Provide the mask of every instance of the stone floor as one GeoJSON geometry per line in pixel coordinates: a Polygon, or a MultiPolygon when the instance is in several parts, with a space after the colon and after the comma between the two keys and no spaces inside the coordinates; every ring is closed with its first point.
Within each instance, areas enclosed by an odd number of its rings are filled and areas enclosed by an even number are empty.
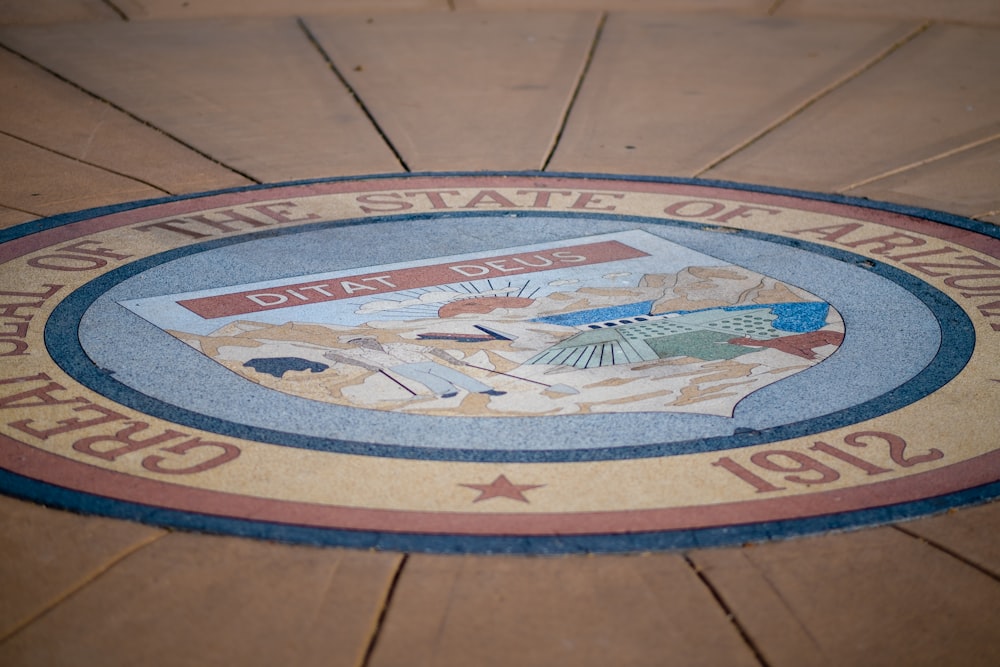
{"type": "MultiPolygon", "coordinates": [[[[0,0],[0,227],[100,205],[249,184],[341,175],[436,170],[540,170],[703,177],[836,193],[915,205],[1000,224],[1000,4],[993,0],[710,0],[374,0],[0,0]]],[[[503,665],[1000,665],[1000,502],[876,529],[735,548],[622,556],[548,557],[443,556],[320,549],[169,531],[110,519],[83,517],[0,497],[0,663],[7,665],[503,665]]]]}

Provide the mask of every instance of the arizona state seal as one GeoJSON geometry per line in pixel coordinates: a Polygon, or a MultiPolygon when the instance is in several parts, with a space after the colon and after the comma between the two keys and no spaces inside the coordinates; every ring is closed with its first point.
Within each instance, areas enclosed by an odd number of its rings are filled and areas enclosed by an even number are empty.
{"type": "Polygon", "coordinates": [[[27,223],[3,233],[0,302],[0,488],[7,493],[63,508],[192,529],[324,544],[404,550],[504,552],[630,551],[744,542],[902,519],[1000,496],[1000,455],[995,418],[1000,406],[1000,242],[996,228],[946,214],[841,197],[694,180],[516,173],[393,175],[283,184],[125,204],[27,223]]]}

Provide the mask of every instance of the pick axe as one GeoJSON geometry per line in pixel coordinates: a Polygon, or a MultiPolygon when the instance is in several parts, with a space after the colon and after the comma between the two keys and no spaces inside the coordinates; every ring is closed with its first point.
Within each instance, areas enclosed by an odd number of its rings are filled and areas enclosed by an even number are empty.
{"type": "Polygon", "coordinates": [[[580,394],[579,390],[563,384],[558,384],[552,385],[530,379],[495,370],[480,367],[467,363],[463,364],[475,369],[527,382],[545,387],[551,391],[569,395],[580,394]]]}

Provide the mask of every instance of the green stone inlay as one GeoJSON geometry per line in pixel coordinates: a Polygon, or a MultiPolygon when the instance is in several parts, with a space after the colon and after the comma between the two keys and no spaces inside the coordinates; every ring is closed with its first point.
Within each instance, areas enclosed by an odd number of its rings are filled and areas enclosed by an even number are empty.
{"type": "Polygon", "coordinates": [[[705,330],[696,331],[651,339],[645,341],[656,353],[659,358],[682,357],[691,357],[707,361],[732,359],[742,355],[758,351],[758,348],[729,344],[728,341],[733,337],[727,333],[705,330]]]}

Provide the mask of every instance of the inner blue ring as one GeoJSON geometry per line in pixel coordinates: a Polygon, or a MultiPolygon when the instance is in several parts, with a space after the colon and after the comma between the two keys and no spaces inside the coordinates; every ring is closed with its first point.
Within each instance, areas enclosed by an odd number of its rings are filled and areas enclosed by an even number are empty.
{"type": "MultiPolygon", "coordinates": [[[[324,451],[392,458],[494,462],[568,462],[658,457],[744,447],[822,432],[868,419],[899,409],[933,392],[955,377],[971,357],[975,341],[972,323],[959,305],[935,288],[905,272],[883,263],[874,264],[860,255],[812,243],[759,232],[725,229],[730,238],[750,238],[804,250],[853,265],[865,264],[869,271],[894,283],[920,300],[934,314],[941,332],[941,345],[930,363],[916,375],[883,395],[830,414],[761,430],[666,443],[565,450],[491,450],[420,447],[318,437],[252,426],[191,411],[149,396],[113,378],[91,361],[76,335],[83,315],[102,295],[120,283],[146,271],[184,256],[249,241],[311,229],[377,224],[407,220],[465,217],[473,213],[443,214],[439,213],[353,220],[342,220],[290,227],[210,241],[165,252],[133,262],[108,273],[79,288],[58,305],[45,328],[45,343],[55,362],[77,381],[110,399],[150,415],[195,428],[266,443],[324,451]]],[[[611,220],[704,229],[706,224],[628,216],[609,215],[596,217],[611,220]]],[[[569,214],[546,214],[555,217],[565,217],[569,214]]]]}

